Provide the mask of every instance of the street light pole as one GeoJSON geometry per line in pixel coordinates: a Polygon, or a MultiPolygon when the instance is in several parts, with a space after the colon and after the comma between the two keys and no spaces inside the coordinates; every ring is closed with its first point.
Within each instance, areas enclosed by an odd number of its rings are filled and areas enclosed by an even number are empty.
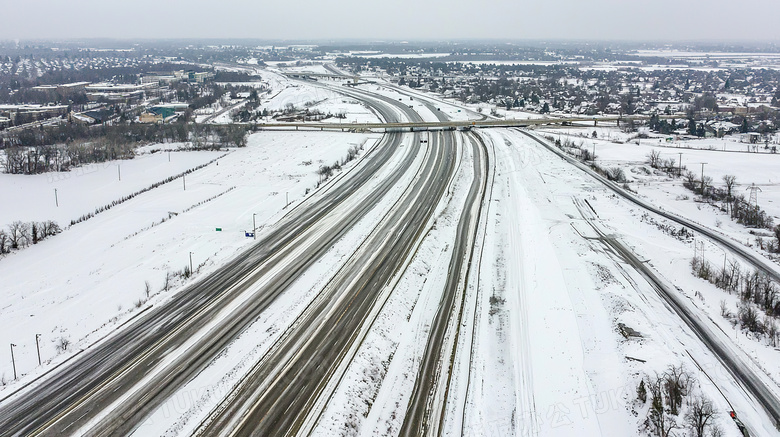
{"type": "Polygon", "coordinates": [[[253,213],[253,239],[256,240],[256,213],[253,213]]]}
{"type": "Polygon", "coordinates": [[[40,354],[39,339],[41,335],[42,334],[36,334],[36,346],[39,364],[39,367],[42,363],[41,356],[40,354]]]}
{"type": "Polygon", "coordinates": [[[13,349],[16,345],[12,343],[10,344],[12,363],[14,375],[14,380],[18,379],[17,378],[17,374],[15,364],[14,351],[13,349]]]}
{"type": "Polygon", "coordinates": [[[55,196],[55,202],[57,208],[58,206],[58,199],[57,188],[54,188],[55,196]]]}
{"type": "Polygon", "coordinates": [[[191,274],[193,273],[192,258],[193,251],[192,253],[190,250],[189,255],[190,273],[191,274]]]}

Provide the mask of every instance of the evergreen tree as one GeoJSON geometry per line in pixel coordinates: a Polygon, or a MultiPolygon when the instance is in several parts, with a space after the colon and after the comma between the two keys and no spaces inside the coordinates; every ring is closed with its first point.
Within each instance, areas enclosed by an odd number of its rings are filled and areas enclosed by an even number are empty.
{"type": "Polygon", "coordinates": [[[646,402],[647,394],[646,388],[644,382],[644,380],[641,380],[639,385],[637,389],[637,396],[639,400],[643,403],[645,403],[646,402]]]}
{"type": "Polygon", "coordinates": [[[544,104],[541,112],[544,113],[549,113],[550,111],[549,105],[546,101],[544,104]]]}
{"type": "Polygon", "coordinates": [[[688,130],[689,134],[694,136],[697,135],[697,127],[696,123],[693,119],[689,119],[688,128],[688,130]]]}
{"type": "Polygon", "coordinates": [[[741,133],[745,133],[749,132],[749,124],[746,118],[744,118],[740,130],[741,133]]]}

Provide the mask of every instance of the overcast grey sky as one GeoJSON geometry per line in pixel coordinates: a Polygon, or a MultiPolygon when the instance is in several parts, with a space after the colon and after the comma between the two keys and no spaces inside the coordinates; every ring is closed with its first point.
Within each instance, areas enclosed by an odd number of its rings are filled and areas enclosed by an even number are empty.
{"type": "Polygon", "coordinates": [[[279,1],[199,0],[131,0],[119,2],[112,0],[0,0],[0,39],[39,39],[100,37],[121,38],[228,38],[307,39],[353,38],[364,39],[456,39],[479,38],[516,39],[736,40],[780,40],[780,0],[774,0],[493,0],[390,0],[382,2],[374,0],[318,0],[279,1]]]}

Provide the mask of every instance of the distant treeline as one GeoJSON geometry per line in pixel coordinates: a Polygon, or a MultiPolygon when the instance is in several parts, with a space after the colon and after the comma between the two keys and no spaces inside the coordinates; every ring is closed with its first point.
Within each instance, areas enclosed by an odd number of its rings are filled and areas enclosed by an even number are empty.
{"type": "Polygon", "coordinates": [[[192,142],[191,150],[216,150],[225,147],[242,147],[246,145],[247,127],[232,125],[193,125],[181,123],[171,124],[130,124],[90,128],[86,126],[74,124],[25,130],[0,140],[0,147],[5,151],[4,172],[11,174],[35,174],[54,171],[67,171],[77,166],[120,159],[130,159],[134,157],[136,148],[143,144],[178,142],[192,142]]]}

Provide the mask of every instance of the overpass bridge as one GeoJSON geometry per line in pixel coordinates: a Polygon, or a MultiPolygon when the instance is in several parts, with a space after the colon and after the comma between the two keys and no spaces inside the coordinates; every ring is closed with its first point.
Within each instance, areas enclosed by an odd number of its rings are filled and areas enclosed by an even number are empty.
{"type": "Polygon", "coordinates": [[[593,123],[593,126],[597,126],[599,122],[616,122],[619,126],[621,122],[649,120],[648,116],[606,116],[602,117],[573,117],[525,119],[505,119],[457,120],[426,122],[401,122],[341,123],[304,122],[274,123],[259,123],[252,125],[257,130],[274,129],[291,130],[374,130],[387,132],[408,131],[429,131],[480,128],[491,128],[524,127],[546,125],[572,125],[576,123],[580,126],[584,123],[593,123]]]}
{"type": "Polygon", "coordinates": [[[345,75],[337,73],[319,73],[297,72],[281,72],[284,76],[295,79],[313,79],[321,78],[334,79],[351,80],[353,84],[357,84],[360,80],[360,77],[356,75],[345,75]]]}

